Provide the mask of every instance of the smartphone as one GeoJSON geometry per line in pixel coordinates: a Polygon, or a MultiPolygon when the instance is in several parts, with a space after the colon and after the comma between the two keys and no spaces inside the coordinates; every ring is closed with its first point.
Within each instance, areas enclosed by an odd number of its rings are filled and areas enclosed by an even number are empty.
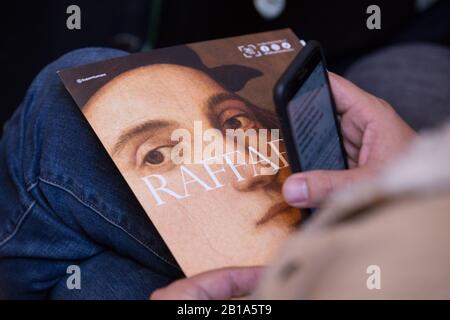
{"type": "Polygon", "coordinates": [[[281,120],[281,128],[292,172],[315,170],[342,170],[348,168],[347,161],[335,105],[331,89],[323,53],[320,44],[316,41],[308,41],[279,80],[274,89],[274,98],[278,114],[281,120]]]}

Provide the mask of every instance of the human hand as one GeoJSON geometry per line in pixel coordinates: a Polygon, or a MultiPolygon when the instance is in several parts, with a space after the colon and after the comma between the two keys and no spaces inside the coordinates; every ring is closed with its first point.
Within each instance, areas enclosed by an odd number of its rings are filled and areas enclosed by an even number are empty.
{"type": "Polygon", "coordinates": [[[253,292],[256,286],[264,267],[235,267],[233,268],[225,268],[202,273],[189,278],[182,279],[174,282],[166,287],[154,291],[150,298],[153,300],[222,300],[241,297],[248,295],[253,292]]]}
{"type": "Polygon", "coordinates": [[[349,81],[333,73],[329,72],[330,81],[337,111],[340,117],[341,132],[349,166],[349,170],[333,171],[318,170],[293,174],[285,182],[283,186],[283,194],[286,201],[292,206],[302,208],[319,207],[331,192],[340,187],[373,175],[382,164],[395,157],[406,148],[414,137],[415,133],[397,114],[387,102],[364,91],[349,81]]]}

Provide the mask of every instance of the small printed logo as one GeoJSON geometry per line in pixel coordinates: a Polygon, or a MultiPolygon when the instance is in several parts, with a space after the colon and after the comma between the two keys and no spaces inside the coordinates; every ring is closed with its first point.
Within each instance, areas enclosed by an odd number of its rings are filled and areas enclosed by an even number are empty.
{"type": "Polygon", "coordinates": [[[238,48],[243,54],[245,58],[249,58],[258,57],[262,55],[262,53],[258,50],[257,46],[256,46],[252,44],[247,44],[249,45],[243,45],[238,47],[238,48]]]}
{"type": "Polygon", "coordinates": [[[267,45],[262,45],[260,48],[261,51],[265,53],[265,52],[269,52],[270,51],[270,47],[266,46],[267,45]]]}
{"type": "Polygon", "coordinates": [[[278,40],[254,44],[250,44],[238,46],[239,51],[241,51],[244,57],[249,59],[250,58],[255,58],[263,56],[294,51],[294,49],[291,43],[285,39],[281,40],[278,40]]]}
{"type": "Polygon", "coordinates": [[[366,273],[370,275],[369,276],[366,281],[366,283],[367,289],[372,290],[377,289],[377,290],[381,289],[381,268],[377,265],[369,265],[366,270],[366,273]]]}
{"type": "Polygon", "coordinates": [[[282,48],[287,49],[291,49],[292,47],[290,43],[288,42],[283,42],[281,45],[282,48]]]}
{"type": "Polygon", "coordinates": [[[66,273],[70,275],[69,276],[66,281],[66,285],[69,290],[75,290],[73,289],[80,290],[81,288],[81,270],[79,266],[77,265],[69,265],[67,268],[66,273]]]}
{"type": "Polygon", "coordinates": [[[273,43],[275,44],[273,44],[270,46],[272,50],[277,51],[279,51],[281,48],[279,44],[273,43]]]}

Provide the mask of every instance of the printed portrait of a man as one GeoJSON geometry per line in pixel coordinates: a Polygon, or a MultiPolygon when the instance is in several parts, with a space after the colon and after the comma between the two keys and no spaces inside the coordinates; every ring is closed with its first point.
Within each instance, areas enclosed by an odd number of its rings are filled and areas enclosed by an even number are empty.
{"type": "MultiPolygon", "coordinates": [[[[193,135],[194,139],[188,143],[206,145],[205,141],[195,139],[194,125],[200,123],[203,130],[213,129],[219,133],[222,146],[231,143],[225,139],[227,130],[269,130],[269,143],[271,138],[270,130],[280,128],[274,110],[261,106],[239,93],[252,81],[265,76],[261,70],[238,64],[227,64],[209,68],[197,52],[190,46],[179,46],[136,56],[132,59],[115,62],[115,74],[83,96],[81,110],[125,179],[133,191],[186,274],[191,274],[214,268],[232,265],[244,265],[267,264],[280,243],[302,218],[299,210],[289,207],[284,201],[281,194],[282,181],[290,174],[281,138],[277,140],[277,148],[268,145],[268,151],[273,156],[275,152],[287,164],[274,171],[267,160],[254,163],[236,163],[236,157],[230,157],[219,163],[179,163],[172,160],[173,151],[180,144],[180,140],[173,140],[173,131],[182,129],[193,135]],[[264,168],[273,170],[271,175],[264,168]]],[[[258,151],[260,147],[256,145],[252,150],[258,151]]]]}

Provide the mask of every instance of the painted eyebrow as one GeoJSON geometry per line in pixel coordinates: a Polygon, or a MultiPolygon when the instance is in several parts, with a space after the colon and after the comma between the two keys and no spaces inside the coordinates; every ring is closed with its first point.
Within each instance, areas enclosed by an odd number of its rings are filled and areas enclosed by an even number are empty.
{"type": "Polygon", "coordinates": [[[112,151],[112,156],[118,152],[132,139],[144,133],[153,132],[152,135],[156,131],[173,125],[173,123],[168,121],[158,120],[150,120],[143,123],[126,130],[120,135],[115,144],[112,151]]]}
{"type": "Polygon", "coordinates": [[[233,93],[220,93],[210,97],[207,102],[207,106],[209,111],[213,111],[217,107],[216,106],[225,101],[232,100],[237,100],[243,102],[247,106],[247,102],[239,96],[233,93]]]}

